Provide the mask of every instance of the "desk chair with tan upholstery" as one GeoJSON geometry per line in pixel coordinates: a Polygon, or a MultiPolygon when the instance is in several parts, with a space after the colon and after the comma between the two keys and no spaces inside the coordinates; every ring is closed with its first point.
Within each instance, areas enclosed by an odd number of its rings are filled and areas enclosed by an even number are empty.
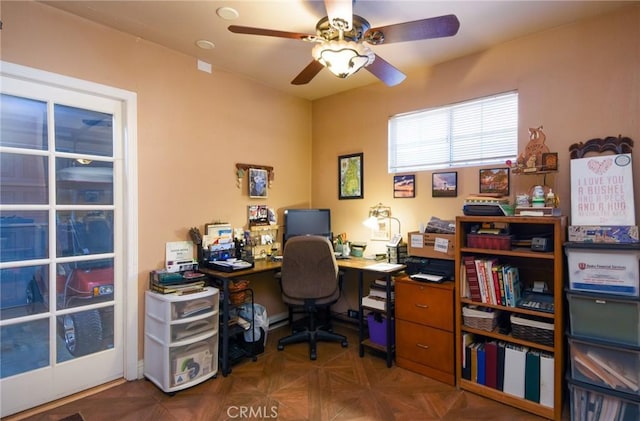
{"type": "Polygon", "coordinates": [[[290,306],[302,306],[308,319],[305,330],[296,332],[294,329],[292,334],[280,339],[278,343],[278,350],[283,350],[285,345],[302,342],[309,342],[310,359],[315,360],[317,356],[316,347],[316,341],[339,341],[344,348],[348,346],[346,337],[318,327],[317,315],[319,310],[328,309],[340,297],[339,272],[332,246],[328,238],[317,236],[299,236],[288,239],[285,244],[280,279],[283,301],[290,306]]]}

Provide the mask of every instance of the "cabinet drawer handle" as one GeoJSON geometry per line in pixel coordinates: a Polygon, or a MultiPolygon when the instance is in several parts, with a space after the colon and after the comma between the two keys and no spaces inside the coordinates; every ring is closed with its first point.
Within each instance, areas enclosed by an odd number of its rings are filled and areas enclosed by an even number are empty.
{"type": "Polygon", "coordinates": [[[424,349],[429,349],[429,346],[427,345],[422,344],[418,343],[417,342],[416,346],[424,349]]]}
{"type": "Polygon", "coordinates": [[[429,308],[429,306],[425,304],[415,304],[415,306],[421,308],[425,308],[425,309],[429,308]]]}

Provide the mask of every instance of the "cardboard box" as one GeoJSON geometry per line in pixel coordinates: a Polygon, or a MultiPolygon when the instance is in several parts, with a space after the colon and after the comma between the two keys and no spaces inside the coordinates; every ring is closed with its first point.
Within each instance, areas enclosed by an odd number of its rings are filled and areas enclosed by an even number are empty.
{"type": "Polygon", "coordinates": [[[452,234],[409,232],[408,255],[414,256],[443,259],[454,259],[455,241],[455,235],[452,234]]]}
{"type": "Polygon", "coordinates": [[[575,242],[602,243],[636,243],[640,242],[638,226],[603,226],[571,225],[568,231],[568,241],[575,242]]]}

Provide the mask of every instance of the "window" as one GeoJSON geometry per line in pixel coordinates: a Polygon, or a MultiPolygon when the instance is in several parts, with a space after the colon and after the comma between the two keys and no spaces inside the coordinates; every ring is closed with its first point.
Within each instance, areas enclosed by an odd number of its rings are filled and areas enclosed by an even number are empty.
{"type": "Polygon", "coordinates": [[[517,156],[518,108],[518,92],[510,92],[442,107],[392,116],[389,121],[389,156],[388,171],[392,173],[502,163],[517,156]]]}

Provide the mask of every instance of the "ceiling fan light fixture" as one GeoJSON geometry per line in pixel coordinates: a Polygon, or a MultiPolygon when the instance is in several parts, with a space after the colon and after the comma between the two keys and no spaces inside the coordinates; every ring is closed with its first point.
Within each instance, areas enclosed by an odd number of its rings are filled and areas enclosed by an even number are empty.
{"type": "Polygon", "coordinates": [[[315,46],[312,51],[313,57],[335,75],[341,78],[345,78],[355,73],[362,68],[367,66],[374,61],[375,55],[370,48],[365,45],[351,41],[339,40],[332,40],[323,42],[315,46]]]}

